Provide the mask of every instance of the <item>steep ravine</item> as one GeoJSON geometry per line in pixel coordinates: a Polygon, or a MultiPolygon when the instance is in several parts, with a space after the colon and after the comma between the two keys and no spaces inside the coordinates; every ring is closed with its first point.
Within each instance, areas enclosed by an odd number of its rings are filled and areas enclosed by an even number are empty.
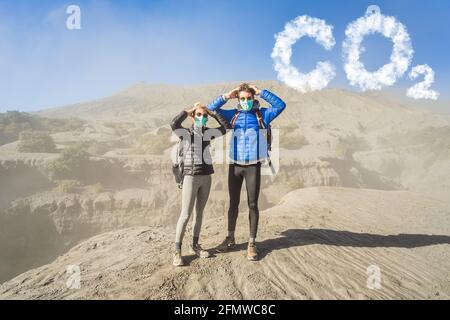
{"type": "MultiPolygon", "coordinates": [[[[103,232],[134,226],[174,226],[180,210],[180,190],[174,186],[170,162],[162,160],[149,160],[120,158],[120,170],[116,170],[116,166],[106,166],[111,172],[106,171],[100,174],[105,177],[101,182],[111,187],[101,191],[93,191],[91,187],[81,187],[73,193],[63,193],[46,176],[42,165],[38,167],[28,166],[21,171],[25,180],[24,172],[33,172],[28,181],[28,187],[38,192],[30,196],[21,197],[11,202],[0,216],[1,230],[0,254],[3,258],[0,270],[0,281],[4,281],[30,268],[47,263],[82,240],[103,232]],[[40,173],[42,181],[33,179],[36,172],[40,173]]],[[[282,161],[282,167],[278,176],[273,179],[267,176],[263,178],[260,205],[262,211],[275,205],[289,191],[304,187],[321,186],[370,187],[389,190],[399,187],[389,183],[383,183],[381,178],[377,176],[375,180],[363,170],[358,170],[351,165],[344,166],[339,162],[334,162],[329,160],[321,161],[282,161]]],[[[228,196],[226,178],[228,168],[224,165],[217,165],[211,194],[206,210],[211,216],[223,217],[228,209],[228,196]]],[[[3,168],[4,174],[15,175],[15,166],[14,169],[3,168]]],[[[241,212],[247,209],[246,201],[242,201],[241,212]]],[[[244,187],[242,199],[245,199],[244,187]]],[[[15,164],[22,167],[26,164],[15,164]]]]}

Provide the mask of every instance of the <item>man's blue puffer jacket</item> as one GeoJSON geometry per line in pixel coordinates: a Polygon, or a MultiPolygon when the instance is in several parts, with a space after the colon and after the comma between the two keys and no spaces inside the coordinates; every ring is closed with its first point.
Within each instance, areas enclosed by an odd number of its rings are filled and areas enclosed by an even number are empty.
{"type": "MultiPolygon", "coordinates": [[[[230,157],[233,162],[241,164],[248,164],[255,163],[268,157],[267,140],[263,132],[260,132],[258,120],[256,115],[256,111],[259,107],[259,103],[255,103],[253,110],[247,111],[241,110],[239,104],[237,108],[241,111],[235,123],[231,142],[230,157]]],[[[284,101],[274,94],[266,90],[261,90],[260,97],[272,106],[268,108],[259,108],[266,127],[285,109],[286,105],[284,101]]],[[[224,116],[229,123],[232,119],[238,110],[233,109],[225,110],[220,108],[228,101],[221,95],[208,106],[209,110],[216,111],[224,116]]]]}

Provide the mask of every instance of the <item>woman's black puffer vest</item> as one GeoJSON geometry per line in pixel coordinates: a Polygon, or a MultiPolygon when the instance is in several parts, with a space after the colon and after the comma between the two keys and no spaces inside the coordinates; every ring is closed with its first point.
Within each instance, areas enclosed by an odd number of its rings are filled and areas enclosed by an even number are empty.
{"type": "Polygon", "coordinates": [[[218,128],[199,127],[193,126],[189,128],[182,127],[182,122],[187,118],[188,114],[186,111],[183,111],[171,121],[171,128],[180,139],[182,139],[182,150],[184,166],[184,175],[209,175],[214,173],[210,151],[210,143],[213,139],[225,134],[230,127],[226,119],[218,113],[214,112],[210,113],[213,118],[215,118],[220,125],[218,128]]]}

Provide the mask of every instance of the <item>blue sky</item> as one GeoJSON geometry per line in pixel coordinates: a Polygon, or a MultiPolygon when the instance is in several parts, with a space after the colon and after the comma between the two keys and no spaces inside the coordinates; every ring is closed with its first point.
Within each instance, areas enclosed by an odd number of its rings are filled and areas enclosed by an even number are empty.
{"type": "MultiPolygon", "coordinates": [[[[311,39],[304,38],[293,46],[292,63],[304,72],[310,71],[318,60],[329,60],[336,66],[337,76],[328,87],[344,87],[356,91],[360,89],[349,86],[342,64],[341,49],[346,25],[363,15],[369,4],[377,4],[384,14],[397,17],[408,29],[415,53],[411,66],[427,63],[436,71],[436,80],[433,89],[440,91],[443,97],[449,97],[450,65],[447,60],[450,55],[450,32],[448,26],[450,18],[450,0],[400,0],[378,1],[352,0],[341,1],[255,0],[199,1],[191,0],[121,1],[117,0],[65,1],[0,0],[0,112],[7,110],[31,111],[85,101],[107,96],[123,88],[141,81],[152,83],[195,84],[261,79],[277,79],[270,56],[274,43],[274,34],[281,31],[289,20],[304,14],[323,19],[333,26],[336,45],[332,51],[326,51],[311,39]],[[81,30],[70,31],[66,27],[66,9],[71,3],[81,6],[81,30]]],[[[392,46],[389,40],[377,35],[366,37],[364,44],[366,51],[362,58],[368,70],[374,70],[388,62],[392,46]]],[[[393,88],[399,90],[416,83],[402,78],[393,88]]]]}

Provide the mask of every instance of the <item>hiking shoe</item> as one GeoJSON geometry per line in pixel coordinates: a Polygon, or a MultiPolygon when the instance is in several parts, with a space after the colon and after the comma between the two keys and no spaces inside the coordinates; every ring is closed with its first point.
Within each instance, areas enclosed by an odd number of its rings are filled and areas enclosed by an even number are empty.
{"type": "Polygon", "coordinates": [[[247,259],[251,261],[257,261],[258,259],[258,252],[257,248],[255,244],[249,243],[247,251],[247,259]]]}
{"type": "Polygon", "coordinates": [[[210,253],[206,250],[205,250],[198,244],[194,245],[196,246],[192,245],[190,247],[190,253],[195,255],[199,257],[200,258],[206,258],[210,257],[210,253]]]}
{"type": "Polygon", "coordinates": [[[184,262],[181,255],[181,252],[176,252],[173,257],[173,266],[183,266],[184,264],[184,262]]]}
{"type": "Polygon", "coordinates": [[[215,249],[219,252],[226,252],[235,247],[236,243],[235,244],[235,239],[230,237],[226,237],[225,240],[215,249]]]}

